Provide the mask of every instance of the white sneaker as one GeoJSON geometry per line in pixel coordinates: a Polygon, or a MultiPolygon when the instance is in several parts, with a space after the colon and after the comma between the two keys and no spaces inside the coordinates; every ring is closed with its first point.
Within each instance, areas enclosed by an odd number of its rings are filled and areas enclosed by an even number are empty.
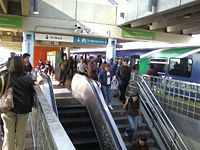
{"type": "Polygon", "coordinates": [[[110,104],[108,105],[109,109],[113,110],[113,108],[110,104]]]}
{"type": "Polygon", "coordinates": [[[127,138],[128,136],[128,134],[126,130],[124,133],[124,134],[127,138]]]}

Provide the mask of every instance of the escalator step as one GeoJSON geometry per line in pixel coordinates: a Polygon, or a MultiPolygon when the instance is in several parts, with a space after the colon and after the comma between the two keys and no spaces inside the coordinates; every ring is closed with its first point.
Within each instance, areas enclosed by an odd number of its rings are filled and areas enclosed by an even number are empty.
{"type": "Polygon", "coordinates": [[[66,133],[70,133],[68,134],[79,132],[77,133],[88,132],[94,132],[94,129],[91,127],[86,127],[88,126],[84,127],[80,127],[82,128],[78,127],[78,128],[73,127],[69,128],[65,128],[65,130],[68,132],[66,133]]]}
{"type": "Polygon", "coordinates": [[[84,108],[86,107],[79,104],[75,104],[73,105],[64,105],[58,106],[59,111],[61,109],[74,108],[84,108]]]}
{"type": "Polygon", "coordinates": [[[59,118],[61,119],[66,118],[79,116],[80,117],[84,116],[88,116],[88,113],[86,109],[85,108],[83,109],[79,108],[81,109],[67,109],[63,110],[65,109],[59,111],[59,118]]]}
{"type": "Polygon", "coordinates": [[[77,139],[73,141],[73,144],[76,145],[85,144],[98,143],[98,140],[96,138],[90,137],[86,137],[84,138],[80,138],[82,139],[75,138],[77,139]]]}
{"type": "Polygon", "coordinates": [[[61,119],[59,120],[63,123],[69,123],[74,122],[72,123],[86,122],[91,122],[89,117],[80,117],[82,118],[76,117],[72,117],[68,118],[61,119]]]}

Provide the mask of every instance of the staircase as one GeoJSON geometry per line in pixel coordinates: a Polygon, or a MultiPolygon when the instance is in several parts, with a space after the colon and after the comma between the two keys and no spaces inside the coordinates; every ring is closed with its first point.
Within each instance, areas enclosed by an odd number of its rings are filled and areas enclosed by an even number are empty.
{"type": "MultiPolygon", "coordinates": [[[[129,125],[128,120],[125,113],[122,115],[120,114],[123,106],[122,103],[114,102],[115,103],[111,106],[113,106],[114,110],[111,111],[113,118],[114,119],[117,126],[126,145],[127,149],[133,144],[130,141],[129,137],[126,137],[124,133],[125,133],[126,128],[129,128],[129,125]]],[[[147,137],[147,143],[149,150],[159,150],[158,146],[157,145],[156,141],[153,136],[153,135],[149,129],[148,128],[147,124],[143,121],[141,125],[138,128],[139,131],[140,129],[140,136],[144,136],[147,137]]]]}
{"type": "Polygon", "coordinates": [[[60,121],[72,142],[77,150],[100,150],[100,146],[95,132],[90,118],[87,110],[85,106],[82,105],[77,101],[73,98],[67,98],[63,99],[57,99],[57,103],[59,116],[60,121]]]}

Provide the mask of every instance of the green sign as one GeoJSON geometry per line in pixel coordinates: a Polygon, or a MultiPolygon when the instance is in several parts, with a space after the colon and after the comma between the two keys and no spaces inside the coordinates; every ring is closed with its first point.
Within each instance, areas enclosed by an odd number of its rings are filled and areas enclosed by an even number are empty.
{"type": "Polygon", "coordinates": [[[122,37],[127,38],[144,39],[142,40],[151,40],[155,39],[155,32],[149,32],[141,31],[137,29],[127,28],[122,28],[122,37]]]}
{"type": "Polygon", "coordinates": [[[22,18],[16,17],[1,16],[0,17],[0,27],[13,28],[21,28],[22,26],[22,18]]]}

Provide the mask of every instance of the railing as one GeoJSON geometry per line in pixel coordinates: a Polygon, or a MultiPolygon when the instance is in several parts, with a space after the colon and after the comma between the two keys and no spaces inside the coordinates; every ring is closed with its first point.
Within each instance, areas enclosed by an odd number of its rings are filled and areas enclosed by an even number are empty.
{"type": "Polygon", "coordinates": [[[49,76],[43,73],[39,73],[41,74],[37,74],[37,78],[40,84],[39,84],[41,89],[43,92],[49,104],[57,116],[58,118],[58,113],[57,106],[53,90],[53,88],[51,80],[49,76]]]}
{"type": "Polygon", "coordinates": [[[189,117],[198,120],[200,120],[200,85],[198,84],[186,82],[164,78],[156,77],[145,75],[144,74],[144,78],[151,90],[157,98],[163,108],[170,110],[189,117]]]}
{"type": "Polygon", "coordinates": [[[75,74],[72,81],[72,92],[73,96],[87,107],[88,111],[98,137],[101,147],[102,150],[126,150],[126,147],[119,132],[117,127],[109,110],[106,104],[100,89],[96,82],[95,81],[85,77],[85,76],[77,74],[75,74]]]}
{"type": "Polygon", "coordinates": [[[154,123],[155,128],[156,128],[165,144],[166,147],[171,150],[173,149],[178,150],[186,150],[188,149],[184,143],[176,130],[168,118],[164,111],[155,97],[142,77],[143,76],[135,76],[133,81],[131,82],[137,82],[138,86],[139,86],[139,90],[141,93],[141,97],[143,105],[145,106],[147,111],[154,123]]]}
{"type": "Polygon", "coordinates": [[[31,122],[32,130],[34,145],[34,149],[37,150],[75,150],[75,149],[72,143],[61,124],[57,117],[53,111],[46,98],[39,86],[36,85],[35,88],[36,93],[35,100],[35,106],[31,114],[31,122]]]}

